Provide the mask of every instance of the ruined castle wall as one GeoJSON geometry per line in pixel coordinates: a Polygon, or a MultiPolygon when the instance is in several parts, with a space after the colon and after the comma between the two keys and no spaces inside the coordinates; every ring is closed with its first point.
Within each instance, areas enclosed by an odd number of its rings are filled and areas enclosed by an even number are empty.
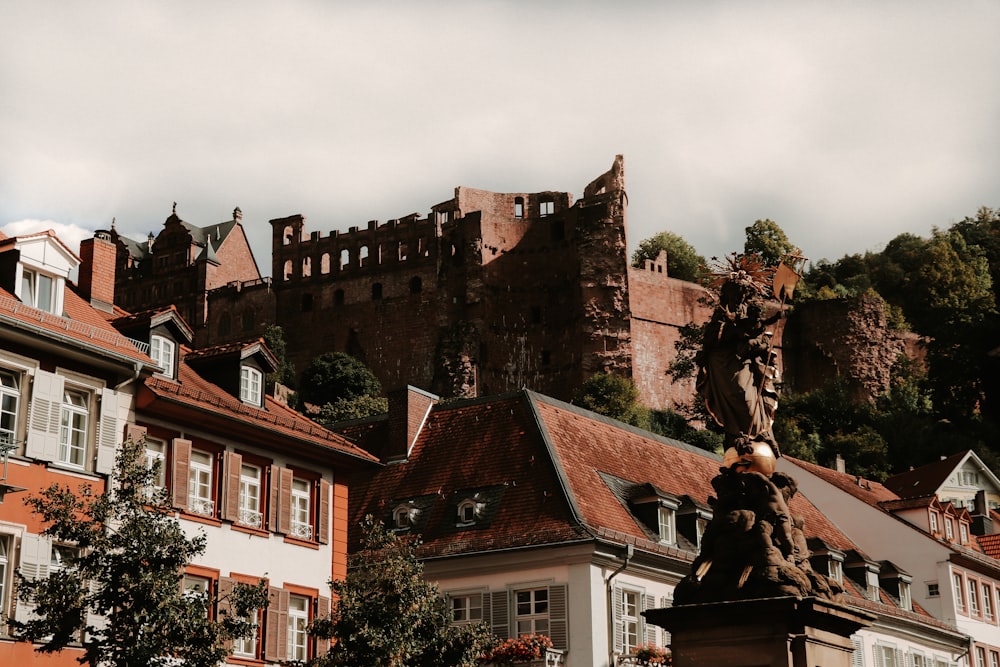
{"type": "Polygon", "coordinates": [[[276,305],[274,292],[271,288],[270,279],[259,279],[248,281],[236,281],[207,292],[207,306],[208,318],[206,326],[195,332],[195,347],[204,347],[262,336],[268,327],[276,323],[276,305]]]}

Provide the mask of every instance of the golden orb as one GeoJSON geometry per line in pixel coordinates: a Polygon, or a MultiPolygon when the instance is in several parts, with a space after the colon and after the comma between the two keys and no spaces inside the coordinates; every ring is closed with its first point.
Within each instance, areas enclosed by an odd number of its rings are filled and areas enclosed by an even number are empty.
{"type": "Polygon", "coordinates": [[[769,476],[776,470],[776,459],[770,445],[765,442],[756,441],[751,443],[752,452],[748,454],[739,454],[733,446],[725,451],[723,459],[723,467],[739,472],[747,472],[754,471],[769,476]]]}

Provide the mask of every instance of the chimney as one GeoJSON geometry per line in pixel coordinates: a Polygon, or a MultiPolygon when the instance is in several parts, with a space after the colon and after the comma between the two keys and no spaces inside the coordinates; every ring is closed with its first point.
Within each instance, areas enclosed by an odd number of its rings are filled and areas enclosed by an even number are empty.
{"type": "Polygon", "coordinates": [[[975,535],[981,535],[992,534],[994,530],[992,518],[987,505],[986,494],[985,490],[979,489],[976,494],[971,518],[972,518],[971,532],[975,535]]]}
{"type": "Polygon", "coordinates": [[[843,457],[838,453],[835,459],[835,471],[842,473],[846,473],[846,463],[843,457]]]}
{"type": "Polygon", "coordinates": [[[388,424],[388,440],[385,457],[387,461],[398,461],[407,459],[411,449],[432,407],[438,400],[439,396],[408,386],[387,393],[389,407],[388,424]]]}
{"type": "Polygon", "coordinates": [[[79,270],[79,289],[82,297],[88,300],[94,308],[109,313],[113,312],[117,251],[117,247],[111,239],[111,234],[103,230],[97,230],[93,237],[82,241],[80,247],[81,264],[79,270]]]}

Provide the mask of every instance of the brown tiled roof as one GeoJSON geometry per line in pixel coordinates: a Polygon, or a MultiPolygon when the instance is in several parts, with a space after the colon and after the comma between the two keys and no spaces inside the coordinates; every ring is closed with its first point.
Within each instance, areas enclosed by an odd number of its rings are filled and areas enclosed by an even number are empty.
{"type": "Polygon", "coordinates": [[[943,458],[939,460],[890,477],[885,482],[885,486],[901,497],[925,496],[931,494],[935,494],[948,477],[968,454],[967,450],[943,458]]]}
{"type": "Polygon", "coordinates": [[[283,404],[269,397],[265,397],[265,407],[261,409],[246,404],[200,376],[183,361],[179,364],[177,381],[160,376],[153,376],[145,380],[144,387],[155,398],[214,415],[218,415],[249,427],[263,429],[271,433],[315,446],[349,455],[360,460],[375,462],[375,458],[343,437],[328,430],[283,404]]]}
{"type": "Polygon", "coordinates": [[[138,350],[135,345],[115,329],[98,311],[67,287],[64,291],[64,307],[65,317],[52,314],[27,306],[6,290],[0,289],[0,320],[7,324],[53,338],[130,363],[138,362],[147,365],[154,363],[149,357],[138,350]]]}
{"type": "Polygon", "coordinates": [[[995,534],[989,534],[976,536],[976,539],[984,554],[992,558],[1000,558],[1000,534],[993,533],[995,534]]]}
{"type": "Polygon", "coordinates": [[[882,484],[853,475],[842,473],[832,469],[791,457],[786,457],[789,461],[815,475],[832,485],[853,496],[869,504],[874,506],[881,502],[898,500],[899,496],[882,484]]]}

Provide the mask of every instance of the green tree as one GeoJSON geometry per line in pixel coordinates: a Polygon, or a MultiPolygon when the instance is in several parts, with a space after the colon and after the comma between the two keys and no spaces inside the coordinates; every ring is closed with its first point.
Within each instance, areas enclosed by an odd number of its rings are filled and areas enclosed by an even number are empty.
{"type": "Polygon", "coordinates": [[[649,410],[638,402],[638,390],[633,381],[629,378],[607,373],[597,373],[592,376],[579,388],[572,401],[576,405],[611,418],[642,428],[649,428],[649,410]]]}
{"type": "Polygon", "coordinates": [[[378,396],[381,392],[381,386],[375,375],[362,361],[345,353],[337,352],[328,352],[312,360],[303,372],[299,392],[301,400],[320,406],[328,404],[335,404],[344,399],[350,400],[365,396],[378,396]]]}
{"type": "Polygon", "coordinates": [[[53,485],[24,502],[48,525],[42,534],[60,543],[75,545],[62,553],[66,556],[58,576],[31,578],[19,576],[19,599],[34,605],[34,617],[26,622],[10,621],[16,637],[37,643],[37,652],[54,653],[79,642],[85,651],[80,663],[118,667],[173,665],[179,662],[196,667],[215,667],[230,654],[223,641],[252,634],[253,624],[245,620],[250,611],[267,605],[266,585],[237,587],[230,598],[220,600],[232,610],[217,621],[209,617],[210,606],[221,601],[211,597],[185,595],[180,584],[184,567],[205,551],[206,536],[187,537],[162,492],[151,493],[157,469],[144,466],[145,443],[127,439],[117,455],[113,485],[105,493],[96,494],[88,482],[74,492],[67,486],[53,485]]]}
{"type": "Polygon", "coordinates": [[[706,262],[704,257],[698,254],[694,247],[678,235],[672,232],[661,232],[642,241],[634,252],[632,258],[632,266],[643,269],[645,260],[652,260],[658,257],[660,251],[667,251],[667,272],[669,276],[682,280],[693,282],[700,281],[706,270],[706,262]]]}
{"type": "Polygon", "coordinates": [[[287,346],[282,327],[278,325],[271,325],[265,330],[264,337],[265,342],[278,361],[278,369],[266,377],[266,387],[269,394],[273,389],[278,382],[288,387],[294,387],[295,381],[295,372],[294,365],[287,360],[287,346]]]}
{"type": "Polygon", "coordinates": [[[351,557],[346,580],[330,582],[336,601],[330,617],[315,620],[310,629],[313,635],[333,639],[334,643],[329,652],[314,659],[308,664],[323,667],[369,665],[383,665],[387,667],[473,667],[493,640],[486,625],[452,626],[448,605],[434,584],[424,581],[422,565],[416,557],[417,539],[409,536],[398,536],[368,515],[363,521],[363,548],[351,557]]]}
{"type": "Polygon", "coordinates": [[[745,228],[746,237],[744,249],[744,254],[758,254],[766,266],[777,266],[785,256],[793,251],[795,247],[788,239],[785,233],[777,223],[769,219],[755,221],[752,225],[745,228]]]}
{"type": "Polygon", "coordinates": [[[332,403],[324,404],[315,420],[322,425],[328,426],[343,421],[360,419],[388,412],[388,399],[380,396],[363,395],[355,398],[344,398],[332,403]]]}

